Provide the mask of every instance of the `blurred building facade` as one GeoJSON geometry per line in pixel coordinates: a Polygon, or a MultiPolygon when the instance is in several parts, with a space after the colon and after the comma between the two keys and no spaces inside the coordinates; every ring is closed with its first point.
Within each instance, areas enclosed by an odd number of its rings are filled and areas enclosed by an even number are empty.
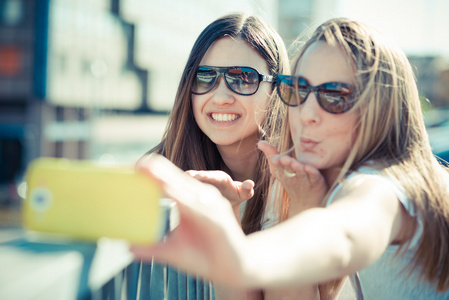
{"type": "Polygon", "coordinates": [[[250,0],[211,1],[203,0],[182,1],[178,0],[0,0],[0,196],[0,204],[17,201],[16,186],[22,179],[28,163],[35,158],[45,156],[85,159],[113,158],[112,152],[132,151],[123,160],[132,160],[139,157],[159,140],[166,123],[167,112],[172,106],[181,73],[195,39],[206,25],[222,15],[235,11],[241,11],[261,16],[272,24],[277,24],[277,0],[254,1],[250,0]]]}
{"type": "Polygon", "coordinates": [[[281,0],[277,3],[279,4],[278,13],[279,11],[278,20],[278,32],[282,37],[287,47],[290,47],[295,40],[299,37],[313,29],[325,20],[333,16],[337,9],[339,0],[303,0],[299,1],[293,0],[281,0]]]}
{"type": "Polygon", "coordinates": [[[413,67],[417,81],[418,89],[422,97],[427,99],[432,108],[438,108],[449,107],[449,61],[440,56],[408,56],[409,60],[413,67]]]}
{"type": "MultiPolygon", "coordinates": [[[[157,143],[167,121],[167,111],[171,109],[183,67],[194,41],[206,25],[222,15],[235,11],[241,11],[261,16],[276,28],[288,46],[305,30],[331,17],[342,15],[344,11],[357,6],[353,0],[231,0],[225,1],[191,0],[0,0],[0,195],[12,195],[16,190],[15,185],[22,180],[26,167],[31,160],[40,156],[48,156],[96,160],[109,159],[121,162],[132,162],[157,143]]],[[[422,95],[437,105],[448,105],[449,70],[440,56],[416,56],[410,59],[416,67],[419,88],[422,95]]],[[[0,197],[0,205],[8,199],[0,197]]]]}

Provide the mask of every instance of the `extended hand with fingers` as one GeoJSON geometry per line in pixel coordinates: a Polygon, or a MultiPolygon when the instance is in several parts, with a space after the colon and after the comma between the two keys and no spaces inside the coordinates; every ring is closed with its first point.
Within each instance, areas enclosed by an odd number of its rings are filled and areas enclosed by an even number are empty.
{"type": "Polygon", "coordinates": [[[223,171],[200,171],[190,170],[185,172],[198,180],[202,182],[211,184],[218,188],[223,195],[228,199],[233,207],[238,206],[243,202],[251,198],[254,194],[254,182],[251,180],[246,180],[243,182],[233,180],[230,175],[223,171]]]}
{"type": "Polygon", "coordinates": [[[271,174],[280,182],[285,189],[290,199],[289,216],[292,216],[306,209],[323,205],[323,199],[328,191],[328,187],[321,173],[314,167],[300,163],[294,158],[286,154],[280,154],[274,146],[264,141],[260,141],[258,144],[259,149],[265,154],[268,160],[271,174]]]}
{"type": "Polygon", "coordinates": [[[223,197],[219,190],[210,184],[205,184],[184,173],[164,157],[158,155],[154,155],[139,162],[138,170],[153,178],[160,186],[166,196],[176,201],[180,216],[180,222],[177,228],[170,233],[166,241],[152,246],[131,246],[131,251],[137,259],[151,260],[153,256],[156,260],[178,266],[182,270],[188,271],[209,279],[216,279],[231,284],[238,285],[239,274],[233,274],[241,267],[241,262],[235,251],[240,245],[244,244],[244,235],[238,223],[235,219],[229,201],[223,197]],[[210,265],[218,266],[218,268],[209,268],[210,265]]]}
{"type": "Polygon", "coordinates": [[[204,183],[208,183],[213,185],[220,190],[223,196],[227,198],[230,202],[236,218],[240,224],[240,204],[245,201],[251,198],[254,194],[254,182],[251,180],[246,180],[243,182],[233,180],[230,175],[223,171],[198,171],[190,170],[185,172],[198,180],[204,183]]]}

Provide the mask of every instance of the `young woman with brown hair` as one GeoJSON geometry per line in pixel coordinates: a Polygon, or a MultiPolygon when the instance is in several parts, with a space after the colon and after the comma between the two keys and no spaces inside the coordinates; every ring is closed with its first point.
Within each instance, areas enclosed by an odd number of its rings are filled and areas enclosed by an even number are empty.
{"type": "MultiPolygon", "coordinates": [[[[261,139],[279,138],[281,125],[286,109],[274,95],[276,74],[289,72],[289,64],[286,50],[282,40],[275,30],[258,17],[236,13],[219,18],[206,27],[195,42],[183,72],[175,100],[162,141],[147,154],[157,153],[163,155],[181,169],[200,180],[213,183],[218,186],[231,182],[237,182],[238,196],[236,198],[231,190],[230,199],[235,215],[246,235],[263,229],[272,221],[267,218],[272,208],[266,205],[270,182],[269,163],[264,155],[257,147],[257,142],[261,139]],[[223,171],[214,174],[213,178],[209,178],[207,174],[190,170],[204,170],[223,171]]],[[[218,298],[247,297],[240,293],[231,294],[229,289],[214,288],[218,298]]],[[[305,295],[318,293],[317,285],[299,289],[305,295]]],[[[248,297],[262,297],[260,292],[249,292],[248,297]]]]}

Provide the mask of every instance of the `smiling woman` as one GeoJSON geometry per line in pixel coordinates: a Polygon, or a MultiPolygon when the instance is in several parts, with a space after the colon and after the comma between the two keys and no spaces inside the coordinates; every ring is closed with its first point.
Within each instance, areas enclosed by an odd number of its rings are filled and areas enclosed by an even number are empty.
{"type": "MultiPolygon", "coordinates": [[[[228,182],[234,180],[241,182],[241,198],[233,203],[234,212],[243,230],[247,234],[261,230],[264,219],[267,194],[270,182],[267,159],[257,148],[257,142],[261,139],[279,135],[280,121],[286,110],[274,97],[270,97],[275,87],[274,80],[275,74],[289,72],[288,56],[282,40],[276,32],[260,18],[241,14],[231,14],[218,19],[205,28],[196,41],[192,49],[180,81],[173,109],[171,113],[161,143],[146,154],[157,153],[163,155],[184,171],[193,170],[220,170],[226,172],[224,180],[228,182]],[[240,216],[240,203],[247,199],[242,212],[240,216]]],[[[245,293],[237,294],[215,287],[217,299],[225,298],[234,299],[238,297],[246,298],[245,293]]],[[[247,297],[261,297],[260,291],[247,297]]]]}
{"type": "Polygon", "coordinates": [[[282,40],[275,30],[258,17],[241,14],[231,14],[218,19],[205,28],[196,41],[192,49],[183,73],[172,110],[161,142],[146,154],[156,153],[162,154],[183,170],[223,170],[234,180],[243,181],[249,179],[255,182],[254,196],[247,203],[242,219],[242,228],[247,234],[261,229],[261,225],[265,206],[265,195],[269,185],[269,174],[265,172],[268,168],[267,160],[257,148],[256,144],[259,139],[279,135],[280,121],[286,110],[276,99],[270,97],[275,87],[273,78],[276,74],[289,71],[288,57],[282,40]]]}
{"type": "MultiPolygon", "coordinates": [[[[254,156],[257,142],[260,138],[259,126],[263,123],[266,114],[267,106],[273,86],[269,81],[259,81],[259,77],[268,77],[258,73],[269,74],[268,66],[265,59],[253,48],[240,38],[223,37],[213,43],[204,56],[200,63],[194,85],[195,91],[192,96],[192,105],[195,120],[202,132],[215,144],[223,159],[230,159],[225,164],[229,167],[235,165],[231,171],[232,177],[236,180],[242,181],[253,178],[254,167],[258,156],[254,156]],[[210,83],[206,92],[198,93],[199,87],[202,82],[202,74],[206,69],[209,74],[213,72],[214,80],[210,83]],[[247,163],[243,164],[238,162],[234,164],[236,158],[247,163]],[[222,68],[205,66],[228,66],[222,68]],[[250,82],[248,78],[254,78],[250,82]],[[248,164],[253,166],[248,168],[248,164]],[[240,170],[236,167],[240,165],[240,170]]],[[[273,81],[271,74],[269,78],[273,81]]]]}

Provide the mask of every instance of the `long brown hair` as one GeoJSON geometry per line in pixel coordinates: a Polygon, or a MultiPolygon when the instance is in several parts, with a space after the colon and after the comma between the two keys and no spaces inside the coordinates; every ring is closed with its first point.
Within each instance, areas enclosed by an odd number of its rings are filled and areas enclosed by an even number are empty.
{"type": "MultiPolygon", "coordinates": [[[[275,30],[258,17],[237,13],[224,16],[213,22],[204,29],[197,39],[191,51],[178,88],[173,109],[172,110],[161,142],[154,148],[147,153],[157,153],[162,154],[183,170],[224,170],[224,163],[216,146],[199,128],[194,118],[191,99],[191,87],[196,72],[188,72],[197,68],[206,52],[215,41],[224,37],[239,38],[256,50],[266,61],[271,76],[279,73],[288,72],[289,68],[287,52],[282,40],[275,30]]],[[[266,201],[267,192],[269,188],[269,176],[267,160],[259,151],[254,178],[255,186],[255,192],[253,197],[247,201],[245,212],[242,218],[242,229],[247,234],[260,230],[266,201]]],[[[278,119],[283,117],[286,109],[277,100],[270,97],[263,124],[259,124],[259,133],[261,139],[271,135],[279,134],[278,119]]],[[[275,88],[274,82],[271,88],[275,88]]]]}
{"type": "MultiPolygon", "coordinates": [[[[409,271],[419,267],[421,276],[431,284],[435,284],[440,292],[449,290],[449,180],[448,170],[441,165],[432,153],[423,119],[423,115],[413,71],[407,58],[401,50],[385,42],[379,34],[360,22],[340,18],[330,20],[319,26],[303,46],[292,66],[292,70],[297,70],[302,56],[308,47],[317,41],[323,41],[331,45],[337,45],[343,50],[354,69],[358,95],[358,100],[353,108],[359,115],[354,144],[337,180],[333,183],[333,187],[350,172],[355,170],[369,161],[373,161],[382,173],[399,182],[403,187],[407,196],[412,202],[423,223],[423,232],[416,252],[409,265],[409,271]]],[[[284,152],[292,147],[293,143],[288,132],[288,122],[284,122],[283,134],[284,138],[280,147],[284,152]]],[[[399,249],[404,250],[411,240],[403,243],[399,249]]],[[[282,210],[288,205],[287,197],[282,210]]]]}

